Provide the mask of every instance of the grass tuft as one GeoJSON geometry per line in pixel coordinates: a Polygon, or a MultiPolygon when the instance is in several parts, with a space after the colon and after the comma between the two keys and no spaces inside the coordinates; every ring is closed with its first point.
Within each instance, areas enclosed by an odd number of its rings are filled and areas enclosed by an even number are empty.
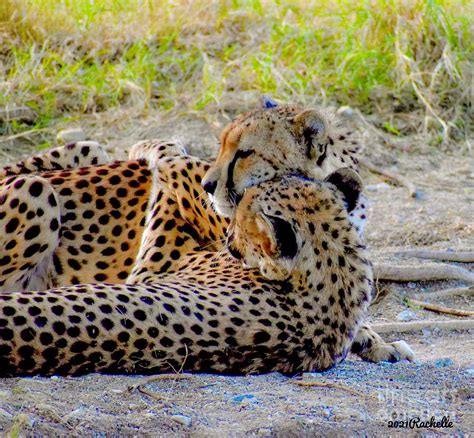
{"type": "MultiPolygon", "coordinates": [[[[367,114],[375,114],[380,120],[380,128],[393,135],[404,135],[416,132],[433,133],[443,141],[465,139],[472,133],[472,115],[474,40],[474,6],[470,0],[367,0],[360,2],[346,0],[290,1],[241,0],[223,1],[187,0],[162,1],[158,0],[3,0],[0,4],[0,105],[27,105],[39,114],[38,127],[47,126],[54,118],[99,112],[120,105],[126,105],[145,115],[149,110],[212,111],[229,95],[247,91],[270,94],[285,101],[296,101],[308,105],[333,103],[357,107],[367,114]]],[[[9,128],[14,131],[23,129],[20,124],[9,128]]]]}

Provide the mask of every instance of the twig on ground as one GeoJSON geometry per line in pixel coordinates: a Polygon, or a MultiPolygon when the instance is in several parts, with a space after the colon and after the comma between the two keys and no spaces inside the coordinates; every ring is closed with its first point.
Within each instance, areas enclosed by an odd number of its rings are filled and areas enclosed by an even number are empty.
{"type": "Polygon", "coordinates": [[[418,300],[422,300],[427,298],[431,299],[435,298],[443,298],[461,295],[471,296],[474,295],[474,288],[472,285],[471,287],[459,288],[455,288],[445,289],[435,292],[418,294],[414,294],[411,298],[418,300]]]}
{"type": "Polygon", "coordinates": [[[372,305],[376,304],[380,302],[390,294],[392,293],[392,289],[387,283],[383,283],[379,282],[377,278],[374,280],[375,296],[372,301],[370,305],[372,305]]]}
{"type": "Polygon", "coordinates": [[[137,385],[136,388],[139,392],[152,398],[159,401],[163,401],[172,402],[173,400],[171,399],[154,392],[150,391],[147,390],[140,385],[137,385]]]}
{"type": "MultiPolygon", "coordinates": [[[[195,398],[170,398],[160,394],[153,391],[148,390],[143,387],[143,385],[150,382],[146,382],[142,384],[133,385],[128,388],[129,391],[133,389],[134,391],[135,389],[139,392],[158,401],[171,403],[187,401],[195,401],[195,398]]],[[[200,399],[200,401],[215,401],[215,399],[200,399]]]]}
{"type": "Polygon", "coordinates": [[[465,317],[474,316],[474,311],[470,311],[451,308],[437,305],[409,298],[408,297],[405,301],[407,305],[411,306],[415,306],[431,311],[438,313],[450,314],[452,315],[465,317]]]}
{"type": "Polygon", "coordinates": [[[385,177],[385,179],[391,180],[399,185],[404,186],[408,189],[411,198],[415,198],[417,191],[415,185],[404,177],[396,173],[388,171],[377,166],[369,162],[364,158],[360,159],[360,163],[370,171],[385,177]]]}
{"type": "Polygon", "coordinates": [[[139,388],[141,386],[160,380],[175,380],[186,379],[191,377],[191,375],[187,374],[159,374],[157,375],[151,376],[142,380],[138,383],[134,385],[132,385],[128,387],[128,391],[132,391],[139,388]]]}
{"type": "Polygon", "coordinates": [[[184,374],[158,374],[141,380],[138,384],[132,385],[127,388],[129,392],[135,390],[156,400],[161,401],[170,402],[183,401],[169,398],[155,392],[145,389],[144,386],[155,381],[164,380],[173,380],[173,381],[190,378],[192,375],[184,374]]]}
{"type": "Polygon", "coordinates": [[[376,263],[373,268],[374,278],[380,281],[381,280],[398,282],[419,281],[446,280],[460,280],[474,284],[474,273],[466,269],[460,267],[443,264],[430,264],[418,266],[404,266],[390,265],[383,263],[376,263]]]}
{"type": "Polygon", "coordinates": [[[437,251],[431,250],[407,250],[396,252],[394,255],[402,257],[411,257],[425,259],[438,260],[455,262],[464,263],[474,263],[474,252],[470,251],[466,252],[437,251]]]}
{"type": "Polygon", "coordinates": [[[362,392],[353,389],[348,386],[338,384],[329,382],[302,381],[300,380],[290,380],[291,383],[301,386],[306,387],[318,387],[336,389],[342,390],[350,393],[357,396],[362,396],[372,398],[377,398],[370,394],[366,394],[362,392]]]}
{"type": "Polygon", "coordinates": [[[417,321],[402,323],[387,323],[375,324],[371,326],[374,331],[379,334],[390,333],[394,332],[399,333],[420,331],[424,329],[429,329],[438,328],[442,330],[469,330],[474,329],[474,319],[467,320],[459,320],[439,321],[433,320],[417,321]]]}

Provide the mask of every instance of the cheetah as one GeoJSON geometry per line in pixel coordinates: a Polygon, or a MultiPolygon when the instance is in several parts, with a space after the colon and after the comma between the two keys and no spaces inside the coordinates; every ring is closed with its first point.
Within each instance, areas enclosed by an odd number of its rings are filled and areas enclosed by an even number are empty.
{"type": "Polygon", "coordinates": [[[63,147],[58,147],[26,159],[15,164],[7,166],[0,170],[0,186],[6,183],[6,178],[19,175],[34,174],[45,171],[58,170],[63,170],[86,166],[106,163],[110,160],[104,148],[94,141],[78,141],[80,142],[70,143],[63,147]]]}
{"type": "Polygon", "coordinates": [[[359,150],[359,145],[354,131],[349,127],[346,119],[336,111],[306,109],[296,106],[279,106],[266,98],[264,108],[244,113],[225,127],[221,134],[221,145],[217,158],[203,179],[203,186],[216,210],[223,216],[232,217],[243,193],[246,188],[275,177],[294,173],[298,173],[315,178],[323,178],[338,168],[348,167],[358,171],[358,161],[356,156],[359,150]]]}
{"type": "MultiPolygon", "coordinates": [[[[156,243],[169,248],[168,255],[161,264],[155,255],[151,261],[158,270],[176,260],[176,249],[180,249],[180,254],[199,249],[200,245],[210,246],[206,240],[218,240],[217,234],[223,235],[228,222],[210,212],[206,214],[209,232],[196,225],[191,226],[186,211],[181,216],[175,192],[190,189],[186,180],[161,188],[160,183],[175,176],[177,171],[184,173],[189,169],[196,172],[196,178],[189,170],[189,184],[199,188],[201,192],[199,175],[208,169],[206,162],[190,157],[183,157],[182,146],[176,143],[154,141],[137,143],[130,151],[131,160],[111,162],[102,157],[103,164],[83,163],[85,167],[59,169],[59,165],[55,163],[52,170],[46,170],[47,157],[60,152],[71,154],[74,148],[57,149],[28,161],[35,163],[43,163],[42,168],[31,175],[15,175],[13,166],[5,170],[5,179],[0,182],[0,246],[3,250],[0,256],[0,291],[39,290],[66,285],[85,283],[124,283],[134,267],[152,202],[158,202],[157,213],[166,218],[160,227],[155,221],[151,230],[159,237],[156,243]],[[161,171],[157,163],[167,168],[161,171]]],[[[26,166],[18,165],[14,168],[20,171],[26,166]]],[[[186,203],[184,196],[178,202],[186,203]]],[[[188,196],[197,196],[195,191],[188,196]]],[[[78,145],[83,151],[85,145],[78,145]]]]}
{"type": "MultiPolygon", "coordinates": [[[[70,150],[63,166],[56,160],[57,150],[43,157],[35,157],[24,163],[6,169],[0,182],[0,246],[3,250],[0,256],[0,291],[39,290],[81,283],[131,283],[148,282],[151,273],[174,271],[180,258],[193,251],[204,249],[219,250],[225,241],[229,218],[225,217],[228,212],[220,201],[220,182],[215,184],[217,189],[211,193],[211,176],[228,172],[219,170],[225,156],[231,160],[229,180],[237,185],[227,191],[239,197],[242,188],[285,173],[298,173],[321,178],[340,167],[356,167],[357,144],[341,117],[335,113],[306,110],[293,106],[259,109],[243,115],[225,129],[221,138],[221,151],[216,164],[197,158],[184,155],[180,143],[159,141],[141,142],[132,147],[128,161],[86,163],[70,150]],[[249,154],[249,144],[253,147],[252,155],[244,159],[241,155],[249,154]]],[[[363,229],[365,203],[359,201],[355,209],[351,207],[352,222],[356,223],[356,213],[360,219],[359,232],[363,229]]]]}
{"type": "Polygon", "coordinates": [[[92,372],[115,373],[160,373],[180,369],[187,372],[213,372],[225,374],[246,374],[276,371],[290,375],[307,371],[325,370],[341,362],[351,349],[367,360],[387,360],[412,359],[412,352],[402,343],[385,344],[375,333],[369,340],[363,323],[371,297],[372,272],[363,243],[350,219],[347,205],[353,205],[361,190],[360,179],[351,169],[341,169],[321,181],[298,175],[279,177],[247,189],[237,207],[226,249],[219,253],[203,250],[191,253],[178,262],[179,270],[156,274],[151,283],[77,285],[37,292],[0,293],[0,376],[56,375],[79,375],[92,372]]]}

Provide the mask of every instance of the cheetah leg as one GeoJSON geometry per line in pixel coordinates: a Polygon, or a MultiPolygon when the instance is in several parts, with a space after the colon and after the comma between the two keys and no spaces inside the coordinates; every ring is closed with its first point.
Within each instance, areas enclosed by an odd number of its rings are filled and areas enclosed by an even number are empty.
{"type": "Polygon", "coordinates": [[[372,362],[386,361],[391,362],[397,362],[401,360],[406,360],[413,361],[415,357],[414,353],[408,344],[403,340],[390,343],[386,343],[378,334],[373,331],[371,327],[364,323],[359,330],[355,338],[351,348],[351,352],[356,354],[364,360],[372,362]]]}
{"type": "Polygon", "coordinates": [[[167,190],[161,190],[154,198],[153,207],[148,216],[137,256],[131,272],[126,281],[127,284],[150,283],[154,281],[157,275],[173,271],[178,259],[183,255],[188,254],[196,250],[199,246],[196,233],[179,214],[175,198],[167,190]]]}
{"type": "Polygon", "coordinates": [[[15,164],[7,166],[0,170],[0,180],[12,176],[62,169],[66,169],[106,163],[110,160],[104,149],[97,142],[91,141],[80,141],[56,148],[28,158],[15,164]]]}
{"type": "Polygon", "coordinates": [[[363,195],[361,195],[358,200],[354,208],[350,211],[349,215],[349,219],[354,226],[359,236],[362,238],[364,237],[364,233],[367,220],[367,207],[369,204],[368,199],[363,195]]]}
{"type": "Polygon", "coordinates": [[[0,188],[0,291],[8,291],[43,290],[50,286],[48,282],[48,273],[52,262],[53,254],[59,243],[60,223],[60,210],[56,193],[46,180],[37,176],[16,177],[10,184],[0,188]]]}
{"type": "Polygon", "coordinates": [[[147,140],[136,143],[130,148],[129,155],[130,160],[146,159],[154,166],[160,159],[165,158],[186,156],[186,152],[184,147],[179,141],[167,141],[156,139],[151,140],[147,140]]]}
{"type": "Polygon", "coordinates": [[[139,253],[132,271],[126,283],[153,282],[156,275],[175,270],[181,257],[200,250],[218,250],[223,248],[228,221],[218,216],[207,203],[207,197],[201,186],[201,179],[208,169],[208,163],[193,157],[168,157],[157,162],[153,189],[151,206],[146,222],[139,253]]]}

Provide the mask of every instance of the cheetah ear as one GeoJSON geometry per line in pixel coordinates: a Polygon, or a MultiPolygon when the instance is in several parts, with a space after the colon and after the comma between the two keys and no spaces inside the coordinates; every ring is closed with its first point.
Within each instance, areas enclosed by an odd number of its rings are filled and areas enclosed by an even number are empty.
{"type": "Polygon", "coordinates": [[[317,165],[321,165],[323,160],[326,158],[326,144],[325,140],[328,132],[327,121],[325,117],[319,112],[315,110],[305,110],[298,114],[291,120],[294,124],[294,128],[297,135],[304,138],[304,142],[306,149],[306,156],[310,159],[318,159],[317,165]]]}
{"type": "Polygon", "coordinates": [[[262,248],[266,254],[273,258],[294,259],[299,249],[297,236],[292,225],[288,222],[280,217],[267,215],[263,213],[259,213],[256,218],[256,223],[259,230],[262,234],[262,248]]]}
{"type": "Polygon", "coordinates": [[[356,172],[349,168],[341,168],[326,177],[325,181],[335,185],[339,191],[343,193],[348,212],[352,211],[356,205],[363,188],[362,180],[356,172]]]}
{"type": "Polygon", "coordinates": [[[275,101],[268,96],[267,95],[263,95],[261,98],[261,107],[264,109],[269,109],[277,107],[278,105],[275,101]]]}

